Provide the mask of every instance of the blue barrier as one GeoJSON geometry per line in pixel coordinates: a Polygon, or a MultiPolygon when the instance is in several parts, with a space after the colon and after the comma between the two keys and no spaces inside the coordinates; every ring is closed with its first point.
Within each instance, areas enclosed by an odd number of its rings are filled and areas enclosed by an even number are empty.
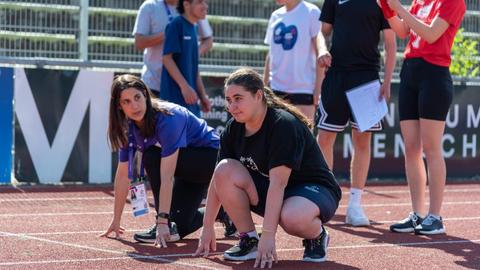
{"type": "Polygon", "coordinates": [[[11,183],[12,161],[12,149],[13,127],[13,68],[0,68],[0,128],[1,132],[0,147],[0,183],[11,183]]]}

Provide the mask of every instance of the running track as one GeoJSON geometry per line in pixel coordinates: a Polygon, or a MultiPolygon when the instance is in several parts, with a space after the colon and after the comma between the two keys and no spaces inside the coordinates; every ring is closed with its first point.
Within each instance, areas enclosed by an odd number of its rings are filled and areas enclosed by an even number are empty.
{"type": "MultiPolygon", "coordinates": [[[[252,269],[253,262],[227,262],[222,259],[221,252],[237,242],[234,238],[218,240],[216,254],[208,258],[197,258],[191,256],[196,246],[198,233],[182,241],[170,244],[168,249],[160,249],[147,244],[138,244],[132,238],[133,233],[148,227],[153,220],[153,213],[147,217],[133,218],[127,203],[122,223],[127,229],[126,234],[119,240],[96,237],[108,226],[112,216],[113,194],[111,187],[28,187],[24,188],[0,187],[0,269],[226,269],[252,269]]],[[[369,186],[363,200],[366,212],[372,221],[372,226],[367,228],[353,228],[344,224],[348,195],[343,188],[344,196],[336,216],[328,225],[331,237],[328,261],[321,264],[304,263],[300,261],[303,251],[300,239],[286,235],[282,230],[277,235],[277,249],[279,260],[274,269],[472,269],[480,269],[480,183],[447,184],[442,212],[448,235],[426,236],[416,236],[412,234],[395,234],[388,231],[388,225],[406,216],[410,208],[409,190],[406,185],[369,186]]],[[[217,236],[223,235],[222,225],[218,224],[217,236]]],[[[261,227],[261,219],[256,217],[256,224],[261,227]]]]}

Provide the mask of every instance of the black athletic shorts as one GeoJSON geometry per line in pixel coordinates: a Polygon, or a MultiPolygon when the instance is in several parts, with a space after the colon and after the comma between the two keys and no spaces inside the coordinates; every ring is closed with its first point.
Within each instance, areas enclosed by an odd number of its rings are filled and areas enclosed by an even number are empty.
{"type": "Polygon", "coordinates": [[[313,105],[313,94],[297,93],[290,93],[274,90],[272,91],[279,97],[283,99],[289,103],[293,105],[313,105]]]}
{"type": "Polygon", "coordinates": [[[399,111],[400,121],[405,120],[417,120],[421,118],[433,120],[445,121],[453,98],[454,91],[452,79],[448,67],[439,66],[427,62],[421,58],[414,58],[410,59],[405,59],[401,71],[400,76],[401,80],[399,94],[399,111]]]}
{"type": "MultiPolygon", "coordinates": [[[[305,198],[317,205],[320,211],[320,220],[324,223],[328,222],[334,215],[338,207],[338,202],[335,198],[333,192],[326,187],[317,183],[297,183],[299,184],[288,185],[285,190],[284,195],[284,200],[290,197],[297,196],[305,198]]],[[[270,181],[264,176],[255,171],[248,170],[252,178],[256,188],[259,199],[258,205],[251,205],[251,211],[263,217],[265,213],[266,201],[267,194],[270,181]]]]}
{"type": "MultiPolygon", "coordinates": [[[[378,72],[374,70],[356,71],[340,71],[331,69],[327,71],[324,81],[322,84],[321,96],[318,108],[318,116],[317,127],[320,129],[335,132],[342,132],[348,125],[350,123],[352,127],[358,129],[358,125],[355,123],[346,95],[346,91],[361,85],[375,80],[379,80],[378,72]]],[[[381,122],[379,122],[367,131],[381,131],[383,127],[381,122]]]]}

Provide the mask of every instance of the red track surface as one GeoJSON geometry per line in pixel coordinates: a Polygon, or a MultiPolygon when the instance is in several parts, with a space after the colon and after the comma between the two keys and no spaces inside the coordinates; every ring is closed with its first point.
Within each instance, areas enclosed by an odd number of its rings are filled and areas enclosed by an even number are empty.
{"type": "MultiPolygon", "coordinates": [[[[235,238],[217,240],[217,254],[208,258],[196,258],[191,256],[197,244],[198,233],[177,243],[171,243],[167,249],[156,248],[151,245],[136,243],[132,238],[133,232],[147,228],[153,221],[153,215],[136,219],[126,212],[122,223],[127,229],[127,233],[119,240],[96,237],[109,225],[113,204],[112,189],[96,187],[59,187],[45,188],[31,187],[20,189],[9,187],[0,187],[0,269],[252,269],[253,262],[232,263],[222,259],[221,253],[236,242],[235,238]]],[[[409,234],[396,234],[388,231],[388,227],[392,222],[404,218],[410,210],[410,199],[407,186],[380,186],[368,187],[363,199],[366,213],[372,221],[372,226],[367,228],[354,228],[343,223],[345,216],[348,194],[344,193],[344,197],[335,217],[328,225],[331,238],[327,263],[305,263],[300,260],[303,252],[300,239],[288,235],[281,231],[277,234],[277,251],[280,259],[273,269],[474,269],[480,269],[480,183],[454,184],[447,186],[442,212],[448,234],[428,237],[409,234]]],[[[218,224],[217,235],[222,235],[223,229],[218,224]]],[[[256,223],[261,225],[261,218],[255,218],[256,223]]]]}

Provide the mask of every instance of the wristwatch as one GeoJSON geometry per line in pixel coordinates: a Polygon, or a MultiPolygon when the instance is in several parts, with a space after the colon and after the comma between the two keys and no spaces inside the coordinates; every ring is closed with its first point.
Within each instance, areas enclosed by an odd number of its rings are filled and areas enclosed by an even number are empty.
{"type": "Polygon", "coordinates": [[[161,212],[156,215],[157,220],[158,218],[169,219],[170,215],[169,214],[164,212],[161,212]]]}

